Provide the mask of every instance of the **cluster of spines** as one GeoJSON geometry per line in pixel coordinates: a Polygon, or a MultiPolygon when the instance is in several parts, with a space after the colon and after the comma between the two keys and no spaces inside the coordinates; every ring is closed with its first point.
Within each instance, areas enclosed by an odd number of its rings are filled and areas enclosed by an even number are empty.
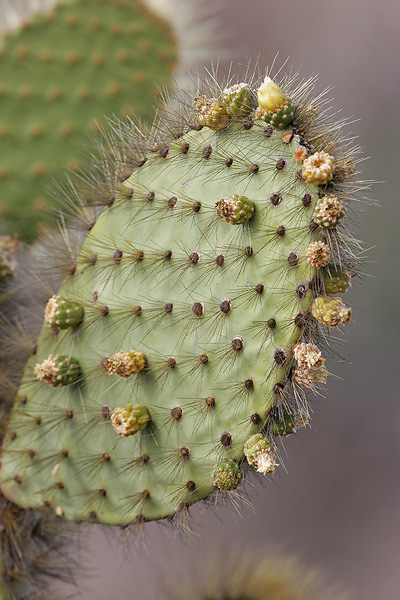
{"type": "MultiPolygon", "coordinates": [[[[285,407],[285,416],[279,413],[276,415],[271,414],[271,418],[266,425],[263,418],[259,416],[258,424],[262,423],[267,432],[282,435],[286,435],[295,429],[293,422],[298,427],[304,425],[307,421],[306,417],[299,418],[299,410],[295,405],[291,404],[287,396],[288,383],[293,381],[293,385],[301,379],[304,387],[311,387],[318,381],[323,381],[325,376],[323,361],[316,356],[320,350],[311,348],[312,342],[307,340],[313,338],[318,325],[313,321],[314,317],[311,310],[307,310],[304,314],[301,310],[296,317],[298,320],[298,326],[302,333],[303,340],[301,349],[299,344],[291,350],[277,348],[274,355],[274,359],[277,366],[287,364],[289,354],[293,353],[297,361],[294,367],[287,371],[283,381],[276,385],[276,395],[279,400],[283,399],[283,403],[285,407]],[[304,384],[304,381],[310,381],[311,385],[304,384]],[[299,350],[303,350],[302,354],[299,350]]],[[[310,248],[307,254],[307,259],[309,263],[317,269],[315,280],[308,282],[304,282],[304,290],[299,290],[298,297],[302,294],[306,294],[310,290],[318,297],[323,297],[324,291],[324,285],[335,285],[330,283],[330,278],[326,270],[319,271],[327,266],[332,271],[338,273],[341,269],[334,264],[340,264],[338,260],[338,236],[336,236],[336,226],[340,224],[339,220],[334,227],[324,224],[325,222],[318,223],[318,214],[313,220],[315,224],[314,231],[319,230],[329,229],[330,235],[324,238],[325,242],[319,241],[312,243],[317,245],[310,248]],[[338,263],[330,263],[332,256],[338,263]],[[331,243],[333,238],[336,243],[331,243]]],[[[226,463],[226,459],[223,459],[219,465],[215,465],[214,472],[214,481],[223,481],[220,488],[224,491],[229,491],[229,487],[226,482],[230,479],[229,473],[232,475],[235,482],[230,489],[235,489],[239,477],[235,469],[239,468],[238,463],[226,463]],[[228,477],[219,478],[224,474],[219,472],[227,469],[228,477]]],[[[164,140],[163,145],[159,140],[156,145],[154,141],[150,136],[148,153],[152,153],[154,147],[159,146],[157,152],[162,159],[166,158],[172,145],[181,145],[181,151],[184,154],[190,150],[186,145],[187,141],[181,144],[181,138],[178,134],[176,141],[172,140],[164,140]]],[[[110,265],[121,264],[123,256],[119,254],[115,256],[119,249],[116,249],[109,262],[110,265]]],[[[309,154],[309,150],[306,145],[299,148],[305,151],[303,153],[298,152],[299,157],[298,162],[302,163],[309,154]]],[[[289,132],[284,132],[285,138],[288,139],[296,132],[296,128],[301,126],[301,121],[299,116],[299,123],[294,122],[293,129],[289,132]],[[285,135],[287,133],[291,135],[285,135]]],[[[209,160],[214,149],[208,149],[206,153],[203,148],[202,153],[202,160],[209,160]]],[[[298,259],[294,252],[294,257],[288,257],[288,264],[289,268],[295,266],[298,259]]],[[[271,199],[272,206],[276,206],[282,201],[277,193],[278,199],[271,199]]],[[[195,251],[187,254],[186,263],[190,265],[196,264],[196,262],[190,262],[190,257],[195,251]]],[[[143,252],[143,256],[137,255],[135,259],[139,264],[144,258],[147,252],[143,252]]],[[[196,120],[197,121],[198,116],[195,112],[194,119],[194,123],[187,129],[197,128],[196,120]]],[[[343,276],[335,276],[340,281],[345,281],[347,276],[342,268],[343,276]]],[[[173,420],[178,421],[179,411],[175,410],[174,415],[170,414],[173,420]]],[[[119,182],[118,187],[114,192],[114,197],[117,197],[121,189],[119,182]]],[[[170,210],[175,209],[175,203],[172,207],[166,202],[165,210],[170,210]]],[[[141,153],[145,154],[143,147],[144,140],[140,138],[141,153]]],[[[249,112],[247,106],[243,118],[249,119],[249,112]]],[[[207,404],[208,397],[205,401],[205,406],[212,408],[213,404],[211,401],[207,404]]],[[[267,126],[265,130],[265,136],[272,135],[267,126]]],[[[266,326],[273,330],[273,317],[271,317],[271,323],[266,326]]],[[[159,314],[168,314],[165,308],[166,303],[159,314]]],[[[225,159],[225,167],[231,168],[234,160],[229,165],[225,159]]],[[[204,309],[204,304],[199,298],[198,302],[200,311],[202,304],[204,309]]],[[[108,313],[103,306],[102,316],[107,316],[108,313]]],[[[320,179],[317,183],[325,185],[327,182],[320,179]]],[[[180,460],[185,458],[185,453],[180,452],[180,460]]],[[[228,121],[224,118],[224,128],[229,125],[228,121]]],[[[250,176],[258,171],[249,169],[250,176]]],[[[79,274],[80,271],[75,269],[71,275],[79,274]]],[[[229,447],[229,435],[224,441],[229,447]]],[[[147,198],[147,202],[153,203],[154,198],[147,198]]],[[[240,120],[240,115],[235,114],[235,120],[240,120]]],[[[133,316],[139,316],[141,309],[133,316]]],[[[303,205],[306,206],[307,200],[303,200],[303,205]]],[[[107,164],[109,165],[109,159],[106,157],[107,164]]],[[[255,125],[250,123],[250,129],[255,125]]],[[[224,303],[229,307],[229,301],[224,303]]],[[[167,368],[172,368],[171,362],[167,368]]],[[[248,382],[248,389],[252,388],[248,382]]],[[[185,116],[190,117],[190,112],[185,116]]],[[[279,236],[281,234],[276,232],[274,233],[279,236]]],[[[118,177],[114,180],[118,183],[118,177]]],[[[134,191],[130,199],[133,199],[134,191]]],[[[142,497],[141,502],[146,499],[142,497]]],[[[221,303],[225,302],[222,298],[221,303]]],[[[282,135],[282,141],[285,142],[282,135]]],[[[139,304],[132,308],[140,306],[139,304]]],[[[246,381],[244,387],[246,390],[246,381]]],[[[193,256],[192,261],[196,258],[193,256]]],[[[84,222],[85,218],[81,220],[84,222]]]]}

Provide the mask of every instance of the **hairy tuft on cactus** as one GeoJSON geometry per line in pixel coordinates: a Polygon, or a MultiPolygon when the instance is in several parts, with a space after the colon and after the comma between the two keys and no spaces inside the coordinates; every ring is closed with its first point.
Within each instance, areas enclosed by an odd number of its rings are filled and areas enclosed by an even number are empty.
{"type": "MultiPolygon", "coordinates": [[[[335,294],[345,292],[357,270],[358,245],[347,228],[346,215],[358,182],[349,167],[349,148],[341,142],[337,127],[320,120],[309,89],[287,77],[274,83],[269,74],[262,83],[227,81],[224,86],[207,79],[187,102],[187,95],[158,117],[152,129],[142,130],[131,121],[117,122],[106,132],[102,159],[66,196],[77,198],[61,237],[47,238],[44,246],[48,262],[38,261],[32,270],[46,292],[44,322],[17,390],[4,433],[0,478],[3,495],[19,506],[52,512],[67,519],[121,525],[164,519],[180,519],[194,503],[212,496],[222,499],[237,495],[250,473],[272,476],[279,462],[278,439],[306,426],[310,419],[306,391],[318,393],[329,375],[324,356],[329,328],[349,322],[352,313],[335,294]],[[61,278],[60,289],[49,289],[49,275],[61,278]]],[[[14,291],[22,304],[34,307],[27,279],[26,292],[14,291]]]]}

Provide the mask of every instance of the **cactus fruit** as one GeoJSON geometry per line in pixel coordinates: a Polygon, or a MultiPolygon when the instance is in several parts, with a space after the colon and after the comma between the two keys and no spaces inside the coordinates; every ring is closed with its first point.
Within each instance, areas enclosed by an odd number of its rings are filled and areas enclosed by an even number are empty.
{"type": "Polygon", "coordinates": [[[52,387],[58,387],[67,386],[78,381],[81,375],[80,364],[72,357],[61,355],[52,356],[51,354],[40,364],[36,364],[34,370],[37,379],[48,384],[52,387]]]}
{"type": "Polygon", "coordinates": [[[103,368],[111,375],[111,374],[115,373],[122,377],[126,378],[141,371],[145,368],[146,364],[145,356],[141,353],[133,350],[134,351],[121,351],[104,359],[102,363],[103,368]]]}
{"type": "Polygon", "coordinates": [[[239,464],[237,461],[229,459],[225,459],[215,466],[212,476],[213,476],[213,483],[215,487],[222,491],[229,491],[237,489],[240,485],[242,481],[242,475],[239,464]]]}
{"type": "Polygon", "coordinates": [[[44,315],[44,321],[52,328],[56,330],[60,329],[75,328],[79,326],[83,320],[84,314],[84,309],[80,304],[58,296],[52,296],[47,303],[44,315]]]}
{"type": "Polygon", "coordinates": [[[317,185],[324,185],[332,180],[335,169],[334,158],[326,152],[317,152],[304,160],[302,170],[302,176],[305,181],[317,185]]]}
{"type": "Polygon", "coordinates": [[[306,251],[307,262],[317,268],[326,267],[331,259],[332,254],[328,244],[322,241],[311,242],[306,251]]]}
{"type": "Polygon", "coordinates": [[[347,291],[350,286],[350,278],[346,270],[337,266],[328,269],[324,271],[323,283],[324,285],[325,293],[331,295],[331,294],[344,293],[347,291]]]}
{"type": "Polygon", "coordinates": [[[238,194],[234,194],[233,196],[221,199],[216,203],[216,207],[218,216],[223,217],[229,224],[243,224],[249,221],[254,215],[254,203],[245,196],[239,196],[238,194]]]}
{"type": "Polygon", "coordinates": [[[139,432],[146,428],[150,420],[149,414],[145,406],[129,404],[122,408],[116,408],[113,413],[112,418],[112,424],[117,434],[126,437],[139,432]]]}
{"type": "Polygon", "coordinates": [[[315,319],[331,328],[331,327],[335,327],[340,324],[345,325],[350,322],[352,313],[351,308],[345,306],[340,298],[336,298],[319,296],[312,301],[311,308],[311,313],[315,319]]]}
{"type": "Polygon", "coordinates": [[[242,116],[250,113],[255,106],[255,101],[253,93],[249,85],[244,83],[240,83],[224,89],[222,94],[224,107],[228,115],[234,116],[242,116]]]}
{"type": "Polygon", "coordinates": [[[336,197],[329,194],[318,199],[315,212],[313,216],[314,222],[323,227],[332,229],[338,226],[342,221],[345,214],[342,201],[336,197]]]}
{"type": "MultiPolygon", "coordinates": [[[[43,229],[48,207],[53,204],[49,189],[54,178],[60,179],[66,166],[72,171],[79,170],[81,163],[80,148],[99,126],[105,115],[137,114],[146,117],[153,116],[154,94],[164,86],[173,87],[172,70],[182,66],[180,62],[185,39],[176,39],[175,21],[182,12],[181,7],[164,0],[170,9],[168,18],[160,18],[152,8],[153,3],[134,0],[119,2],[112,0],[103,1],[100,9],[98,0],[65,0],[51,6],[51,2],[44,3],[40,14],[26,16],[18,28],[0,33],[0,207],[10,223],[27,239],[32,239],[38,226],[43,229]]],[[[39,7],[33,0],[0,0],[0,28],[13,8],[24,17],[30,4],[39,7]]]]}
{"type": "Polygon", "coordinates": [[[223,101],[213,98],[208,98],[204,95],[200,95],[194,99],[194,105],[197,110],[197,114],[200,125],[211,129],[217,131],[224,129],[229,124],[229,117],[224,105],[223,101]]]}
{"type": "Polygon", "coordinates": [[[309,422],[309,418],[306,411],[298,410],[297,413],[293,414],[284,408],[277,412],[276,420],[272,419],[270,425],[269,433],[274,436],[286,436],[295,433],[300,428],[306,426],[309,422]]]}
{"type": "MultiPolygon", "coordinates": [[[[248,472],[274,473],[277,439],[308,423],[306,389],[317,392],[329,375],[319,345],[333,317],[320,324],[322,311],[342,310],[341,301],[324,297],[324,277],[356,262],[345,218],[331,227],[320,226],[313,220],[320,196],[334,195],[347,205],[356,186],[348,168],[348,148],[343,152],[337,130],[321,125],[305,85],[292,89],[284,79],[266,100],[265,83],[261,85],[263,109],[273,110],[292,97],[293,119],[290,128],[271,120],[268,126],[247,103],[235,102],[234,116],[223,107],[227,85],[218,88],[214,80],[197,90],[189,104],[183,98],[178,109],[168,109],[147,133],[130,123],[114,123],[114,130],[106,133],[102,158],[85,181],[80,178],[69,229],[64,229],[52,270],[65,275],[60,289],[51,292],[44,323],[16,396],[4,436],[0,478],[2,492],[19,506],[50,510],[69,519],[119,525],[177,517],[192,504],[213,494],[222,498],[236,493],[248,472]],[[307,157],[322,157],[334,157],[335,171],[310,181],[302,177],[307,157]],[[67,319],[67,308],[77,315],[73,323],[67,319]]],[[[258,96],[252,83],[231,89],[251,90],[251,98],[258,96]]]]}
{"type": "Polygon", "coordinates": [[[250,466],[255,467],[257,471],[265,475],[269,473],[274,473],[277,465],[275,462],[275,456],[274,451],[266,437],[261,433],[250,435],[244,445],[244,454],[250,466]]]}

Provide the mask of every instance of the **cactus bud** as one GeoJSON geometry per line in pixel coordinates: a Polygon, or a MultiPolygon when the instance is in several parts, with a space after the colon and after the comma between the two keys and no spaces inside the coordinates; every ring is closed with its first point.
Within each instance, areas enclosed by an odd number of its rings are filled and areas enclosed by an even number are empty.
{"type": "Polygon", "coordinates": [[[352,314],[351,308],[345,306],[340,298],[318,296],[312,303],[311,308],[311,312],[315,319],[331,328],[341,324],[345,325],[350,322],[352,314]]]}
{"type": "Polygon", "coordinates": [[[81,372],[80,366],[77,360],[72,357],[68,357],[64,355],[58,355],[54,356],[50,354],[41,364],[36,364],[34,371],[37,379],[47,383],[53,387],[67,386],[75,382],[80,378],[81,372]]]}
{"type": "Polygon", "coordinates": [[[296,432],[298,428],[304,427],[308,424],[309,420],[307,414],[303,411],[293,414],[283,409],[282,415],[281,412],[278,417],[271,423],[270,433],[275,436],[284,436],[289,435],[296,432]]]}
{"type": "Polygon", "coordinates": [[[269,123],[274,127],[282,129],[292,122],[294,114],[293,106],[289,99],[285,96],[280,88],[274,83],[270,77],[266,76],[263,83],[258,90],[257,94],[260,107],[256,112],[256,118],[261,119],[269,123]]]}
{"type": "Polygon", "coordinates": [[[53,330],[61,329],[76,328],[82,323],[84,315],[84,308],[79,304],[66,298],[62,298],[61,296],[54,295],[48,300],[44,314],[44,320],[53,330]]]}
{"type": "Polygon", "coordinates": [[[103,360],[102,365],[105,371],[107,371],[109,375],[116,373],[122,377],[127,378],[133,374],[137,374],[145,368],[146,364],[146,360],[144,354],[133,350],[131,351],[121,351],[113,355],[108,356],[107,358],[103,360]]]}
{"type": "Polygon", "coordinates": [[[342,201],[334,195],[327,195],[318,199],[315,211],[313,217],[314,221],[320,226],[326,228],[333,229],[342,222],[345,212],[342,201]]]}
{"type": "Polygon", "coordinates": [[[346,271],[339,267],[329,267],[329,271],[325,269],[323,278],[325,293],[329,295],[340,293],[345,293],[350,286],[350,279],[346,271]]]}
{"type": "Polygon", "coordinates": [[[311,343],[298,343],[293,349],[293,354],[297,362],[297,366],[294,370],[292,377],[292,380],[305,387],[310,388],[317,383],[325,383],[327,378],[327,370],[325,366],[325,360],[321,355],[321,353],[317,346],[311,343]]]}
{"type": "Polygon", "coordinates": [[[150,421],[150,417],[146,406],[137,404],[130,403],[122,408],[116,408],[113,413],[111,418],[113,427],[117,434],[123,437],[127,437],[145,429],[150,421]]]}
{"type": "Polygon", "coordinates": [[[224,107],[220,101],[216,99],[209,99],[204,95],[194,98],[194,106],[197,112],[197,115],[199,122],[202,126],[210,128],[211,130],[218,131],[225,128],[229,122],[229,117],[224,107]]]}
{"type": "Polygon", "coordinates": [[[317,241],[310,244],[306,250],[307,262],[313,266],[317,268],[325,267],[328,264],[331,257],[331,252],[327,244],[321,241],[317,241]]]}
{"type": "Polygon", "coordinates": [[[226,112],[230,115],[235,117],[249,114],[253,110],[254,102],[253,94],[249,86],[245,83],[239,83],[223,90],[222,95],[223,102],[226,112]]]}
{"type": "Polygon", "coordinates": [[[247,439],[244,445],[244,453],[249,464],[257,469],[257,472],[263,473],[265,475],[269,473],[274,473],[276,465],[274,452],[267,439],[263,434],[259,433],[251,436],[247,439]]]}
{"type": "Polygon", "coordinates": [[[332,180],[335,169],[334,158],[326,152],[316,152],[316,153],[305,159],[303,163],[302,172],[302,177],[306,182],[317,185],[324,185],[332,180]]]}
{"type": "Polygon", "coordinates": [[[244,224],[252,218],[255,210],[253,202],[245,196],[240,196],[237,194],[233,194],[233,195],[222,199],[216,203],[217,214],[231,224],[244,224]]]}
{"type": "Polygon", "coordinates": [[[213,485],[222,491],[229,491],[237,489],[240,485],[242,481],[242,476],[238,462],[234,460],[224,459],[219,465],[215,465],[213,473],[213,485]]]}

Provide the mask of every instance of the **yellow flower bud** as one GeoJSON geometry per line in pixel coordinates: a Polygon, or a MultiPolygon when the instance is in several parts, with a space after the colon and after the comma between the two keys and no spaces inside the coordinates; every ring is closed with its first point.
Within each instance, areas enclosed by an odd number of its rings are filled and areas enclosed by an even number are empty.
{"type": "Polygon", "coordinates": [[[258,90],[258,101],[261,108],[268,112],[273,112],[280,108],[284,104],[287,99],[284,95],[281,89],[274,83],[270,77],[266,76],[263,83],[258,90]]]}

